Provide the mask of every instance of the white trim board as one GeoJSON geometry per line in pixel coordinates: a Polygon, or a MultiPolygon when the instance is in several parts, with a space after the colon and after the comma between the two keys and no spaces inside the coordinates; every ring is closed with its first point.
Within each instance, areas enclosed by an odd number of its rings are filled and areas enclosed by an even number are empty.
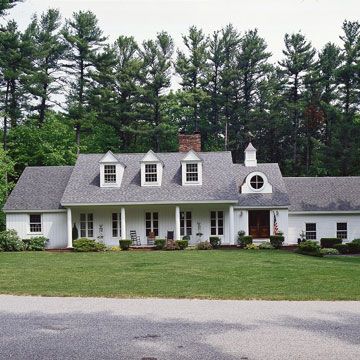
{"type": "Polygon", "coordinates": [[[112,206],[133,205],[162,205],[160,204],[168,205],[172,205],[176,206],[178,204],[232,204],[237,203],[237,201],[231,200],[215,200],[207,201],[209,200],[206,200],[202,201],[178,201],[174,202],[164,201],[139,202],[124,202],[102,203],[62,203],[62,206],[66,207],[75,206],[112,206]]]}
{"type": "Polygon", "coordinates": [[[3,210],[4,213],[61,213],[66,212],[66,209],[53,209],[49,210],[45,209],[24,209],[22,210],[3,210]]]}

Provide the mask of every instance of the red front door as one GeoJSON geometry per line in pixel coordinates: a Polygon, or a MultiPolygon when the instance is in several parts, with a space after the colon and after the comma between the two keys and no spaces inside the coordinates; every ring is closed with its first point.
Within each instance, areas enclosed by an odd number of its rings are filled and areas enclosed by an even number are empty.
{"type": "Polygon", "coordinates": [[[254,238],[269,238],[270,234],[270,211],[268,210],[253,210],[249,211],[249,234],[254,238]]]}

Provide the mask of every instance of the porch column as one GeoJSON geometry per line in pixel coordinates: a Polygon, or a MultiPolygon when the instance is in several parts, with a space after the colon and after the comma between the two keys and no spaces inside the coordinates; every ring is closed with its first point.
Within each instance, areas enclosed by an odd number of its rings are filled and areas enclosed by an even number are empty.
{"type": "Polygon", "coordinates": [[[122,240],[126,240],[126,216],[125,207],[121,207],[121,236],[122,240]]]}
{"type": "Polygon", "coordinates": [[[181,207],[177,206],[175,208],[175,240],[180,240],[180,208],[181,207]]]}
{"type": "Polygon", "coordinates": [[[73,247],[72,240],[72,217],[71,208],[67,208],[67,248],[71,248],[73,247]]]}
{"type": "Polygon", "coordinates": [[[229,208],[229,243],[230,245],[234,245],[234,208],[235,207],[231,206],[229,208]]]}

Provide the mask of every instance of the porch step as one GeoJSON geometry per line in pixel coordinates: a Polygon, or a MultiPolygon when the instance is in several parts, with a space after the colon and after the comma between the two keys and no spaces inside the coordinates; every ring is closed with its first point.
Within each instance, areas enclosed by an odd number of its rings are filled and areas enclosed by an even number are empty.
{"type": "Polygon", "coordinates": [[[253,244],[257,244],[258,245],[264,242],[265,242],[269,243],[270,241],[270,239],[253,239],[253,244]]]}

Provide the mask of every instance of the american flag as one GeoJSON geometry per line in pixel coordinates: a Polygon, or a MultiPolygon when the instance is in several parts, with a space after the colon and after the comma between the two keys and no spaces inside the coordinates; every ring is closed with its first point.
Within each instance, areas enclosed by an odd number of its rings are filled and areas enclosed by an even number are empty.
{"type": "Polygon", "coordinates": [[[274,235],[277,235],[278,231],[279,231],[277,221],[275,211],[274,214],[274,218],[273,229],[274,235]]]}

